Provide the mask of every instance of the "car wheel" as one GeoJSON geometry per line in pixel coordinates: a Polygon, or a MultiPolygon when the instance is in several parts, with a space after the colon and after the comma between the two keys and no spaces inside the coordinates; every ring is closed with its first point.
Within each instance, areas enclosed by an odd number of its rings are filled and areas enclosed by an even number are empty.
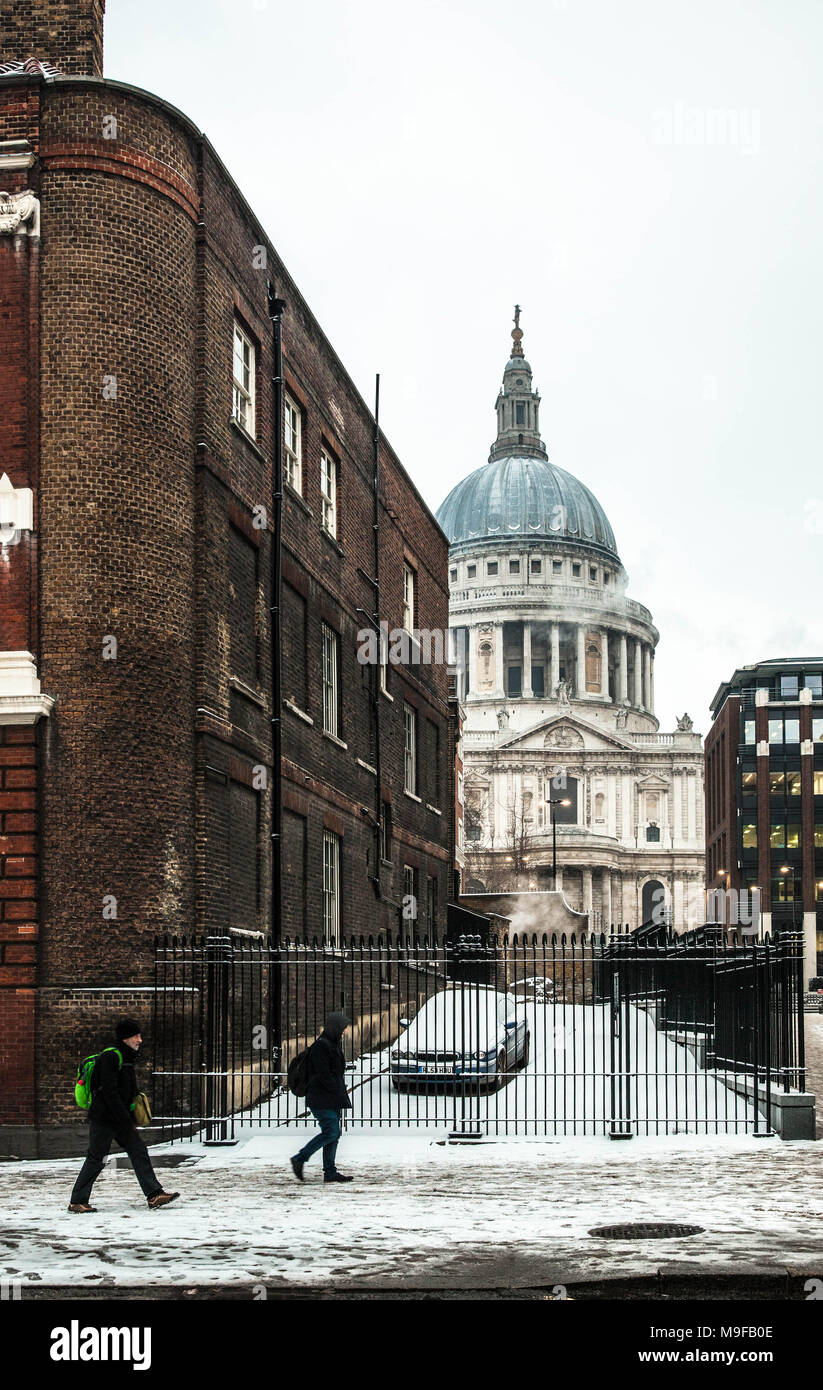
{"type": "Polygon", "coordinates": [[[506,1083],[506,1059],[505,1052],[502,1048],[497,1058],[497,1071],[495,1081],[495,1089],[500,1090],[506,1083]]]}

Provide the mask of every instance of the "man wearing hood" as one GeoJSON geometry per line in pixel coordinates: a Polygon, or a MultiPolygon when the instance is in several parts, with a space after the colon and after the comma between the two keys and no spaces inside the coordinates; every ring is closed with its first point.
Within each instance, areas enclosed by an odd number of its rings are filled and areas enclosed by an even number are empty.
{"type": "Polygon", "coordinates": [[[73,1189],[68,1210],[73,1213],[90,1213],[97,1209],[88,1204],[93,1184],[105,1165],[106,1158],[114,1140],[127,1152],[149,1207],[156,1208],[173,1201],[180,1193],[166,1193],[155,1175],[147,1147],[138,1131],[131,1108],[138,1092],[135,1068],[142,1039],[140,1024],[135,1019],[123,1018],[116,1024],[115,1045],[99,1054],[91,1076],[91,1103],[88,1114],[90,1128],[88,1154],[73,1189]]]}
{"type": "Polygon", "coordinates": [[[291,1166],[298,1180],[304,1181],[303,1168],[312,1154],[322,1147],[323,1156],[324,1182],[350,1182],[351,1178],[338,1172],[336,1166],[336,1151],[341,1132],[341,1115],[343,1110],[353,1108],[344,1082],[345,1060],[342,1044],[342,1035],[350,1021],[343,1012],[333,1012],[326,1018],[324,1030],[309,1049],[309,1078],[306,1091],[306,1101],[320,1127],[320,1133],[310,1140],[291,1160],[291,1166]]]}

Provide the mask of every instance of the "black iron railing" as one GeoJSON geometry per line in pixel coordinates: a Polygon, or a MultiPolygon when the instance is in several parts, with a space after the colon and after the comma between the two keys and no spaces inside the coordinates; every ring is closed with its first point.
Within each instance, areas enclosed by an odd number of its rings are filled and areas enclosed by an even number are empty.
{"type": "Polygon", "coordinates": [[[804,1089],[802,939],[798,932],[753,941],[710,927],[680,937],[652,926],[639,932],[577,938],[535,936],[498,940],[489,932],[455,934],[442,943],[417,939],[357,938],[338,943],[299,940],[281,943],[233,934],[157,941],[153,1037],[153,1106],[156,1122],[170,1138],[196,1134],[211,1142],[231,1142],[244,1127],[313,1124],[311,1113],[284,1086],[289,1061],[318,1035],[328,1012],[343,1008],[353,1022],[345,1037],[352,1123],[375,1127],[410,1126],[461,1134],[608,1135],[766,1132],[772,1092],[804,1089]]]}

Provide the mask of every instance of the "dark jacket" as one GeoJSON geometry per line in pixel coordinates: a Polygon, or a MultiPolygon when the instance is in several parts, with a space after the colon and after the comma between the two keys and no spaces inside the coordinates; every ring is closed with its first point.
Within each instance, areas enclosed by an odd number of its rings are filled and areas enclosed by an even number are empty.
{"type": "Polygon", "coordinates": [[[345,1058],[341,1042],[330,1037],[324,1030],[309,1050],[309,1079],[306,1092],[306,1100],[310,1108],[340,1110],[353,1108],[344,1082],[345,1058]]]}
{"type": "Polygon", "coordinates": [[[105,1051],[100,1054],[93,1070],[91,1081],[92,1099],[88,1114],[91,1122],[102,1123],[117,1129],[134,1124],[134,1117],[130,1108],[138,1090],[135,1069],[138,1054],[121,1042],[116,1044],[124,1061],[121,1068],[115,1051],[105,1051]]]}

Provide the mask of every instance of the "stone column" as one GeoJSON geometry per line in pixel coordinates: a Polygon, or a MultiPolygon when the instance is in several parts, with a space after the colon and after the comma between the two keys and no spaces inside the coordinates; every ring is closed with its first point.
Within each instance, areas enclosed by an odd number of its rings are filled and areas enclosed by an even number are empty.
{"type": "Polygon", "coordinates": [[[634,680],[633,703],[637,708],[643,708],[642,695],[642,646],[639,639],[635,639],[634,662],[634,680]]]}
{"type": "Polygon", "coordinates": [[[550,673],[549,695],[553,696],[560,677],[560,630],[559,623],[555,621],[551,626],[551,650],[550,673]]]}
{"type": "Polygon", "coordinates": [[[585,668],[585,629],[583,625],[576,625],[576,648],[577,652],[576,693],[577,698],[584,698],[586,691],[585,668]]]}
{"type": "Polygon", "coordinates": [[[643,646],[643,698],[644,706],[647,711],[651,711],[652,707],[651,702],[651,655],[649,646],[643,646]]]}
{"type": "Polygon", "coordinates": [[[555,887],[558,892],[563,892],[563,871],[562,867],[558,865],[556,876],[556,883],[555,887]]]}
{"type": "Polygon", "coordinates": [[[495,622],[494,628],[495,687],[494,694],[496,698],[505,698],[504,677],[503,642],[504,630],[502,622],[495,622]]]}
{"type": "Polygon", "coordinates": [[[531,627],[529,622],[524,620],[522,624],[522,693],[524,697],[531,698],[532,692],[531,670],[532,666],[531,639],[531,627]]]}
{"type": "Polygon", "coordinates": [[[649,693],[650,701],[649,708],[651,713],[654,713],[655,706],[654,687],[654,648],[649,648],[649,693]]]}
{"type": "Polygon", "coordinates": [[[609,662],[609,637],[607,629],[600,629],[601,659],[601,672],[600,693],[604,698],[608,698],[609,686],[608,674],[609,662]]]}
{"type": "Polygon", "coordinates": [[[593,896],[593,880],[591,868],[584,867],[582,871],[582,884],[583,896],[582,905],[583,911],[589,915],[589,929],[592,930],[593,896]]]}
{"type": "Polygon", "coordinates": [[[470,625],[467,629],[467,663],[466,692],[467,696],[474,692],[477,680],[476,633],[476,629],[470,625]]]}
{"type": "Polygon", "coordinates": [[[619,702],[626,702],[628,699],[628,663],[627,640],[625,633],[621,633],[619,639],[618,695],[619,702]]]}
{"type": "Polygon", "coordinates": [[[608,869],[603,869],[602,874],[602,900],[603,904],[601,930],[608,934],[610,931],[612,923],[612,890],[611,871],[608,869]]]}

